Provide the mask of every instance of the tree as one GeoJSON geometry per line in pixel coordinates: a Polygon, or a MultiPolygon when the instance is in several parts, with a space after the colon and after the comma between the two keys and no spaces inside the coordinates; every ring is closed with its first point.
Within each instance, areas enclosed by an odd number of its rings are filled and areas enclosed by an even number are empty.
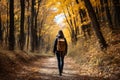
{"type": "MultiPolygon", "coordinates": [[[[87,39],[87,36],[90,37],[90,30],[91,26],[90,23],[88,23],[86,19],[87,15],[87,11],[86,13],[85,9],[80,9],[80,6],[78,10],[80,18],[82,26],[81,25],[81,29],[83,32],[84,37],[87,39]],[[83,23],[86,22],[86,24],[83,23]],[[84,18],[85,18],[85,19],[84,20],[84,18]]],[[[76,2],[79,6],[79,1],[77,0],[76,1],[76,2]]]]}
{"type": "MultiPolygon", "coordinates": [[[[81,23],[84,22],[84,21],[83,17],[84,19],[87,15],[85,9],[80,9],[80,6],[78,10],[79,11],[79,15],[81,20],[81,23]]],[[[76,2],[79,6],[79,0],[76,0],[76,2]]]]}
{"type": "Polygon", "coordinates": [[[21,13],[20,26],[20,35],[19,39],[20,49],[23,50],[24,49],[25,41],[24,26],[24,22],[25,10],[25,0],[20,0],[21,8],[21,13]]]}
{"type": "Polygon", "coordinates": [[[72,18],[72,16],[73,13],[74,15],[73,10],[71,15],[71,13],[69,7],[67,5],[67,10],[69,17],[68,15],[69,19],[70,17],[69,24],[71,24],[71,26],[69,26],[71,31],[70,30],[71,34],[71,39],[72,43],[76,44],[77,40],[76,30],[76,26],[74,20],[76,20],[72,18]]]}
{"type": "Polygon", "coordinates": [[[1,16],[1,11],[0,14],[0,44],[2,44],[3,38],[3,33],[2,35],[3,31],[2,33],[2,27],[1,16]]]}
{"type": "Polygon", "coordinates": [[[9,2],[7,0],[7,21],[6,22],[7,26],[6,35],[5,42],[8,47],[8,43],[9,31],[9,2]]]}
{"type": "Polygon", "coordinates": [[[88,11],[88,13],[93,25],[93,28],[97,37],[99,42],[101,46],[101,48],[106,48],[107,46],[106,42],[101,32],[100,25],[98,21],[97,22],[97,18],[94,10],[93,9],[92,4],[91,6],[90,0],[84,0],[85,5],[88,11]]]}
{"type": "MultiPolygon", "coordinates": [[[[72,43],[75,44],[76,44],[77,40],[78,40],[77,37],[79,31],[78,27],[80,26],[78,25],[77,24],[78,16],[73,16],[77,14],[74,10],[73,6],[70,2],[67,6],[65,3],[65,6],[61,6],[65,17],[66,19],[67,24],[68,22],[69,27],[68,27],[71,39],[72,43]],[[65,13],[65,11],[66,11],[66,12],[65,13]]],[[[64,4],[64,2],[61,2],[61,4],[64,4]]]]}
{"type": "Polygon", "coordinates": [[[30,7],[30,0],[27,0],[27,13],[28,11],[27,20],[27,26],[28,24],[27,28],[28,26],[27,32],[28,30],[27,35],[27,43],[26,41],[27,45],[27,51],[28,49],[30,40],[29,36],[30,38],[30,13],[29,15],[30,7]]]}
{"type": "Polygon", "coordinates": [[[113,11],[111,12],[113,12],[113,16],[114,26],[116,28],[120,28],[120,21],[119,23],[120,19],[120,14],[119,16],[120,12],[120,0],[112,0],[113,7],[113,11]]]}
{"type": "Polygon", "coordinates": [[[14,28],[14,0],[10,0],[9,4],[10,8],[9,6],[10,11],[9,9],[10,17],[10,25],[9,28],[10,26],[9,31],[9,50],[14,50],[15,45],[15,41],[14,28]]]}
{"type": "Polygon", "coordinates": [[[103,14],[104,10],[104,1],[102,0],[100,0],[100,14],[101,12],[100,17],[102,23],[105,17],[103,14]]]}
{"type": "Polygon", "coordinates": [[[31,11],[31,51],[34,52],[35,46],[35,37],[34,32],[35,34],[35,28],[34,30],[35,26],[34,23],[35,23],[34,21],[35,15],[34,16],[35,11],[34,7],[35,3],[35,0],[32,0],[31,11]]]}
{"type": "Polygon", "coordinates": [[[108,4],[108,0],[103,0],[105,7],[104,5],[106,14],[107,21],[111,30],[112,30],[113,26],[113,25],[110,12],[108,4]]]}
{"type": "Polygon", "coordinates": [[[37,19],[38,15],[40,6],[41,0],[38,0],[38,3],[35,4],[36,6],[38,4],[38,8],[35,8],[35,24],[34,33],[35,43],[34,43],[36,51],[38,48],[38,37],[37,33],[38,29],[37,31],[38,27],[37,26],[38,17],[37,19]]]}

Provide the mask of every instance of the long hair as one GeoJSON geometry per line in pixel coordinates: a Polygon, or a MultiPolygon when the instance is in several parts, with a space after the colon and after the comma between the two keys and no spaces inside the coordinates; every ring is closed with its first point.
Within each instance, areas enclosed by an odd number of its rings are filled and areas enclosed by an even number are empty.
{"type": "Polygon", "coordinates": [[[62,30],[59,30],[58,33],[58,37],[64,38],[64,35],[62,30]]]}

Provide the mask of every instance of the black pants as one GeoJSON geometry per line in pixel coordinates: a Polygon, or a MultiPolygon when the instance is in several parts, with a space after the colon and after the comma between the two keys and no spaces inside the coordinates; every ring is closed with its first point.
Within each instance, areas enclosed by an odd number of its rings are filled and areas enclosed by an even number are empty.
{"type": "Polygon", "coordinates": [[[64,56],[61,52],[57,52],[56,55],[58,63],[59,74],[61,74],[63,72],[64,62],[64,56]]]}

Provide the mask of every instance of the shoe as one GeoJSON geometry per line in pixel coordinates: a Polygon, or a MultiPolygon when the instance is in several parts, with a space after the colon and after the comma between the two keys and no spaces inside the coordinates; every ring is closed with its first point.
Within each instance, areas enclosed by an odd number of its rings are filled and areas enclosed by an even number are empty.
{"type": "Polygon", "coordinates": [[[62,73],[59,73],[60,76],[62,76],[62,73]]]}

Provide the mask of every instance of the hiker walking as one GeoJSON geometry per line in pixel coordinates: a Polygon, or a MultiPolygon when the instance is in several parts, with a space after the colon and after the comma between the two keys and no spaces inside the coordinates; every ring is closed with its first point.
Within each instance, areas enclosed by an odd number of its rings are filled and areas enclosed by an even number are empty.
{"type": "Polygon", "coordinates": [[[67,53],[67,43],[66,38],[65,38],[63,33],[62,30],[59,30],[58,34],[55,40],[54,45],[53,51],[57,58],[58,63],[59,75],[62,76],[63,69],[64,65],[64,58],[67,53]]]}

